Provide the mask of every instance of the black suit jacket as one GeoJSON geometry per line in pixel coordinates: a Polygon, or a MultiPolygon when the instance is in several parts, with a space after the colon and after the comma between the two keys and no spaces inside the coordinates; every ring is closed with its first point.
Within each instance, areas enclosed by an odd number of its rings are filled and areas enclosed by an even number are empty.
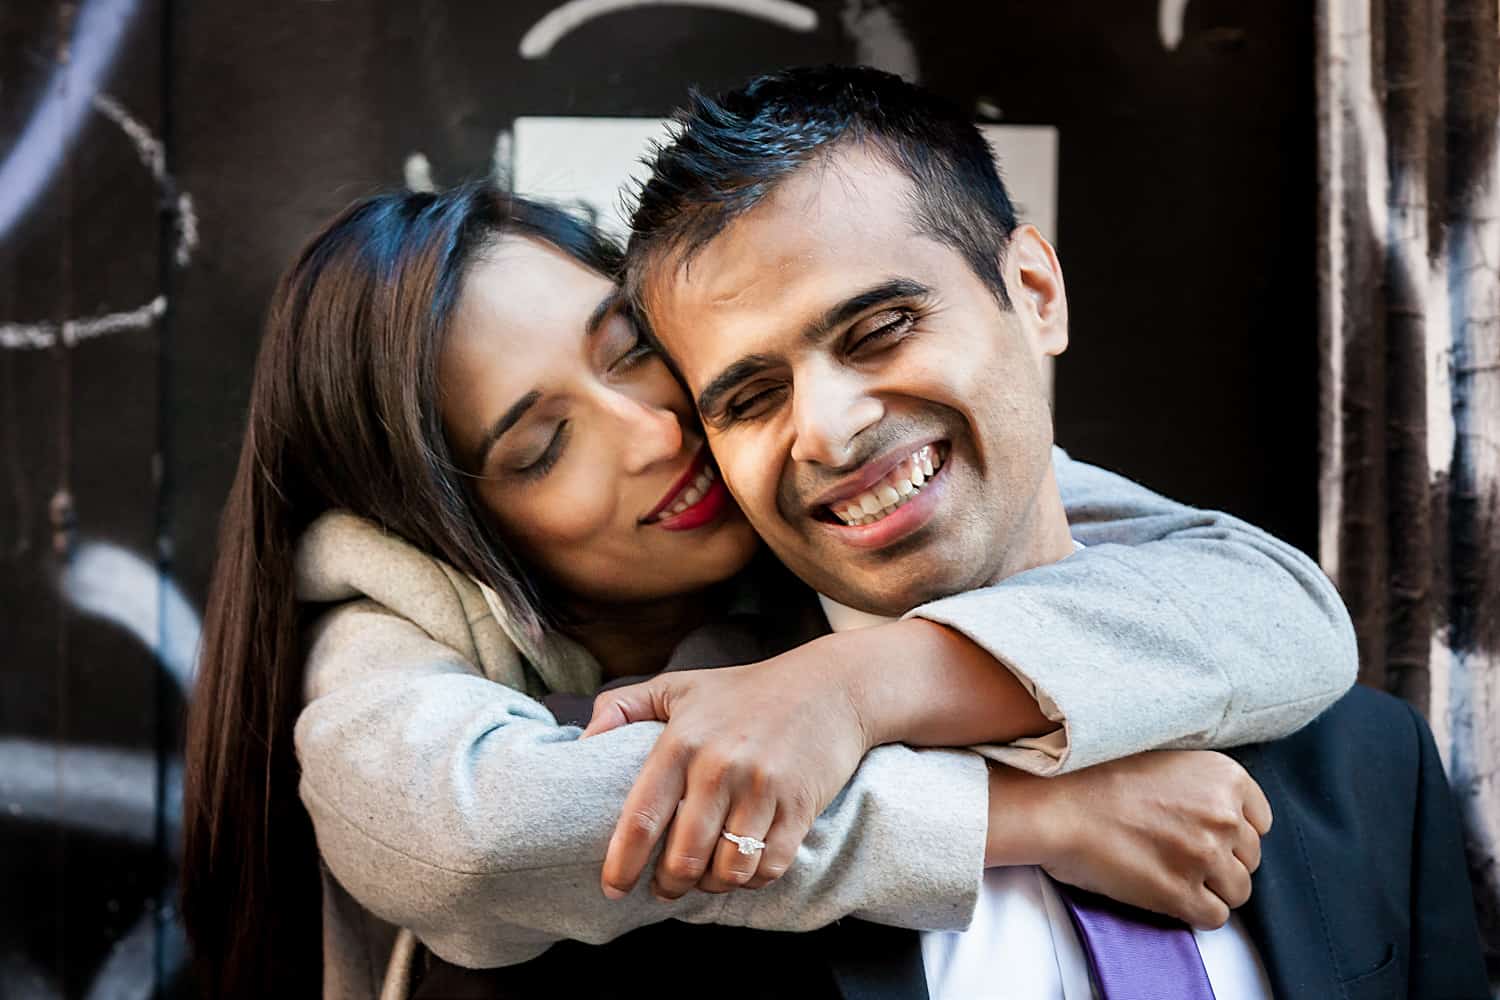
{"type": "MultiPolygon", "coordinates": [[[[1250,901],[1239,913],[1261,954],[1277,998],[1321,1000],[1478,1000],[1489,996],[1458,817],[1430,732],[1421,717],[1405,702],[1367,688],[1356,688],[1305,729],[1281,741],[1231,751],[1265,790],[1274,814],[1250,901]]],[[[815,933],[796,935],[666,922],[628,934],[603,947],[564,942],[525,966],[471,973],[438,963],[423,981],[418,997],[548,997],[560,991],[578,997],[840,997],[846,1000],[915,1000],[928,997],[917,932],[847,920],[815,933]]]]}

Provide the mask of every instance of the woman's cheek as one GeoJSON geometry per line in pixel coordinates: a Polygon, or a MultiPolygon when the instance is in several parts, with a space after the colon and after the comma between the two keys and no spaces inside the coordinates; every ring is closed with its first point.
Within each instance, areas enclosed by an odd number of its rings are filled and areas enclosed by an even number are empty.
{"type": "Polygon", "coordinates": [[[557,497],[554,501],[532,506],[529,535],[537,545],[545,546],[555,552],[564,552],[571,556],[599,547],[610,547],[611,536],[617,530],[612,515],[614,504],[606,496],[582,494],[557,497]]]}

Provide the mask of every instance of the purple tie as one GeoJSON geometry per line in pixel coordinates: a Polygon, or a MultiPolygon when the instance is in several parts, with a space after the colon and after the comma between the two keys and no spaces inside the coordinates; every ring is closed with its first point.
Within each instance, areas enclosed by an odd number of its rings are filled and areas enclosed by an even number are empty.
{"type": "Polygon", "coordinates": [[[1054,883],[1071,916],[1087,954],[1092,976],[1103,1000],[1214,1000],[1214,994],[1193,934],[1186,925],[1174,919],[1129,906],[1066,884],[1054,883]]]}

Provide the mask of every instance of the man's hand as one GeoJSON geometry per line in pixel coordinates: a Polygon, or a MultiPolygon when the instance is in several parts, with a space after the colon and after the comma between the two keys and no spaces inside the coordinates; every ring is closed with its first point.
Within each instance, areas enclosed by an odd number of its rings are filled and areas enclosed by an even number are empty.
{"type": "Polygon", "coordinates": [[[667,842],[656,867],[654,892],[673,900],[695,887],[711,892],[760,887],[784,873],[815,819],[850,779],[870,745],[866,729],[836,664],[811,664],[803,648],[751,666],[665,673],[644,682],[603,692],[597,697],[585,738],[625,724],[657,719],[667,723],[625,802],[605,858],[602,881],[605,894],[616,899],[631,891],[664,833],[667,842]],[[765,841],[764,852],[745,855],[721,834],[724,830],[765,841]]]}
{"type": "Polygon", "coordinates": [[[990,829],[986,865],[1039,864],[1056,879],[1145,909],[1174,916],[1202,930],[1220,927],[1251,895],[1251,874],[1260,866],[1260,838],[1271,829],[1271,808],[1257,783],[1232,758],[1210,751],[1154,751],[1047,780],[996,765],[991,768],[990,829]]]}

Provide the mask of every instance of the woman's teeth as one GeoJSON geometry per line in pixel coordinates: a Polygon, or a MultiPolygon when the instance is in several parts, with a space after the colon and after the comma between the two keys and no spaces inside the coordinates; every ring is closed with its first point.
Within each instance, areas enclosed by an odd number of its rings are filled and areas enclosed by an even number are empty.
{"type": "Polygon", "coordinates": [[[660,520],[680,514],[700,501],[716,477],[713,467],[705,463],[704,468],[687,488],[679,496],[677,500],[659,514],[656,520],[660,520]]]}
{"type": "Polygon", "coordinates": [[[905,459],[890,473],[867,491],[830,508],[843,524],[854,526],[861,526],[880,520],[902,506],[919,493],[922,486],[942,465],[942,458],[935,446],[929,445],[921,448],[905,459]]]}

